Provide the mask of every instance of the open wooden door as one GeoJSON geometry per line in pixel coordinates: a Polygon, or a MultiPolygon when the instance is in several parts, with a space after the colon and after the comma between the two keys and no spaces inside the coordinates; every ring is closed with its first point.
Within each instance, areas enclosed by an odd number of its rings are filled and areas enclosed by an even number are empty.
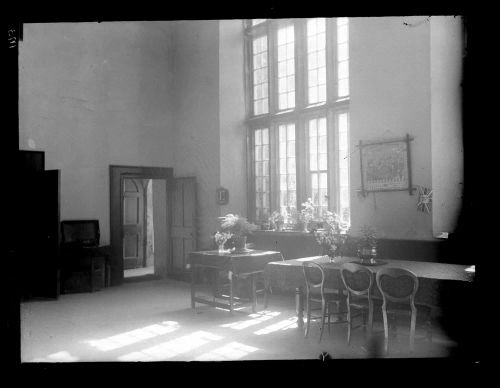
{"type": "Polygon", "coordinates": [[[145,192],[141,179],[135,179],[125,178],[123,181],[123,214],[122,218],[123,222],[123,249],[124,269],[138,268],[143,266],[144,256],[144,231],[145,227],[144,212],[144,197],[145,192]]]}
{"type": "Polygon", "coordinates": [[[185,279],[190,275],[186,268],[188,261],[189,253],[196,250],[197,243],[196,186],[196,177],[187,177],[185,178],[174,178],[173,191],[171,197],[171,242],[170,246],[172,250],[170,255],[171,259],[169,270],[170,276],[185,279]]]}

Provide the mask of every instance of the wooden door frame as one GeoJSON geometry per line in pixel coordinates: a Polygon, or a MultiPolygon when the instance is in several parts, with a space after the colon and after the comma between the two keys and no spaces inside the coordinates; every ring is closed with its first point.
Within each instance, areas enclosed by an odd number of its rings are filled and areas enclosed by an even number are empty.
{"type": "MultiPolygon", "coordinates": [[[[166,227],[167,235],[166,241],[167,245],[167,252],[170,252],[170,242],[168,236],[170,236],[170,210],[168,205],[173,179],[173,169],[166,167],[125,166],[120,165],[109,165],[109,172],[110,202],[110,252],[111,274],[111,286],[122,285],[124,277],[123,270],[122,243],[123,239],[122,226],[122,219],[123,197],[122,182],[124,178],[137,179],[149,179],[164,180],[166,185],[167,203],[165,207],[167,212],[166,217],[167,223],[166,227]]],[[[167,256],[167,268],[171,258],[167,256]]]]}

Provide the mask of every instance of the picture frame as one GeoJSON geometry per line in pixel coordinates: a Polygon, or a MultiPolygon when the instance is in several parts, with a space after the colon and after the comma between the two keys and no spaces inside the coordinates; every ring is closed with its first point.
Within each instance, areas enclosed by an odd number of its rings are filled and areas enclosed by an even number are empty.
{"type": "Polygon", "coordinates": [[[410,150],[410,141],[413,140],[407,133],[406,137],[388,140],[378,141],[359,142],[360,154],[361,178],[361,191],[364,196],[369,192],[394,191],[408,191],[411,196],[414,190],[412,186],[410,150]]]}
{"type": "Polygon", "coordinates": [[[216,190],[216,203],[219,205],[224,205],[228,204],[229,200],[229,191],[226,189],[221,187],[216,190]]]}

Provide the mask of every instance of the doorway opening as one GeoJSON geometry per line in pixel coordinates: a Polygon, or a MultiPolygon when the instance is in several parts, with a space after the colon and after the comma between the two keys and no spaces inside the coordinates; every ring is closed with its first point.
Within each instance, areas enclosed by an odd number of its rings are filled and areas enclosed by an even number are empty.
{"type": "Polygon", "coordinates": [[[170,235],[169,188],[172,184],[173,169],[169,168],[155,167],[121,166],[110,165],[110,206],[111,286],[119,285],[126,281],[140,281],[166,277],[168,264],[170,260],[170,242],[168,236],[170,235]]]}
{"type": "MultiPolygon", "coordinates": [[[[137,231],[137,235],[133,234],[125,234],[123,251],[124,259],[124,278],[128,280],[135,278],[150,277],[155,275],[155,269],[154,262],[155,258],[154,247],[154,234],[153,179],[124,179],[124,200],[123,215],[124,223],[133,223],[137,222],[138,226],[141,230],[137,231]],[[135,202],[130,205],[130,199],[135,202]]],[[[128,228],[124,224],[124,232],[128,228]]]]}

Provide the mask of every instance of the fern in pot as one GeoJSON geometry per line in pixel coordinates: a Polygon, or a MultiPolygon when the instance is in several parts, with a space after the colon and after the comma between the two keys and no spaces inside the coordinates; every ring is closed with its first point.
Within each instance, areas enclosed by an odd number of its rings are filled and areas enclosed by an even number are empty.
{"type": "Polygon", "coordinates": [[[233,243],[235,253],[236,252],[242,252],[246,251],[246,244],[247,236],[249,235],[259,227],[254,224],[249,222],[246,218],[241,216],[237,214],[226,214],[228,215],[219,218],[221,225],[221,230],[228,233],[232,234],[231,240],[233,243]]]}

